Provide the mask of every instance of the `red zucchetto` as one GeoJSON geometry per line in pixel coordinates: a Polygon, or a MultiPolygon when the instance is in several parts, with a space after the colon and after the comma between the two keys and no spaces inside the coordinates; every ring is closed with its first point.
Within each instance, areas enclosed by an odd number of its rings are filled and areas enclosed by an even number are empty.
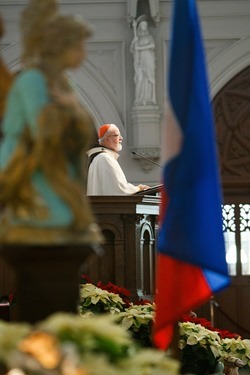
{"type": "Polygon", "coordinates": [[[105,124],[101,126],[98,130],[98,137],[99,139],[103,137],[108,130],[112,124],[105,124]]]}

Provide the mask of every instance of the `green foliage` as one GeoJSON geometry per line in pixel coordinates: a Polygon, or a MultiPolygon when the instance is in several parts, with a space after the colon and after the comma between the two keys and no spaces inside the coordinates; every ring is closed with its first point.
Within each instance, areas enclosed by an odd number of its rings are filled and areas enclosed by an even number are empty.
{"type": "Polygon", "coordinates": [[[214,356],[210,348],[205,348],[197,344],[192,346],[188,345],[183,349],[181,353],[182,373],[184,374],[188,373],[192,374],[199,375],[213,374],[218,361],[214,356]]]}

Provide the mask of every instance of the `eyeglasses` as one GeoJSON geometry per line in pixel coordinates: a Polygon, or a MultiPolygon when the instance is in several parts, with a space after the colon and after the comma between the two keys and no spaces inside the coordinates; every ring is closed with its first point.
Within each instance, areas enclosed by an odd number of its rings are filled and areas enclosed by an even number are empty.
{"type": "Polygon", "coordinates": [[[122,138],[123,137],[119,134],[112,134],[108,136],[111,137],[118,137],[122,138]]]}

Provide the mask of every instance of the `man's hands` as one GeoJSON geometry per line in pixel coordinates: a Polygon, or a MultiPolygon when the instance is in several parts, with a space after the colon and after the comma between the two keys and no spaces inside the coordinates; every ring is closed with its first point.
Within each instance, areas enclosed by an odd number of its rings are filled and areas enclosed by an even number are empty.
{"type": "Polygon", "coordinates": [[[139,187],[140,191],[142,191],[146,190],[150,188],[150,186],[146,185],[144,185],[140,184],[139,187]]]}

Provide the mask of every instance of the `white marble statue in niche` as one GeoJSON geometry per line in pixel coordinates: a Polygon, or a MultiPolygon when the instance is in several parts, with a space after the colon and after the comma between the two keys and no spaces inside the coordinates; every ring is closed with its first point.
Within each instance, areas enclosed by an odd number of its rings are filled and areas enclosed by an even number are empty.
{"type": "Polygon", "coordinates": [[[134,59],[134,71],[135,93],[135,100],[134,105],[137,106],[156,105],[155,84],[155,45],[153,37],[150,34],[148,30],[148,24],[145,16],[141,16],[137,18],[139,19],[133,21],[134,37],[131,44],[130,50],[133,55],[134,59]]]}

